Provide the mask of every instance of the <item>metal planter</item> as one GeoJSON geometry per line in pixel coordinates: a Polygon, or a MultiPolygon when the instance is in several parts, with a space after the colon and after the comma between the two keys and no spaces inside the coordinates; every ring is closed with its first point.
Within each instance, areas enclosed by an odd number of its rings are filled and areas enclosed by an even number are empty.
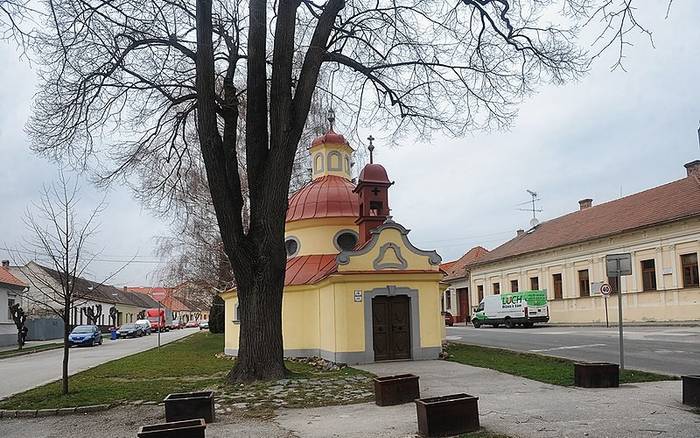
{"type": "Polygon", "coordinates": [[[180,393],[169,394],[164,400],[166,420],[168,422],[196,419],[203,419],[207,423],[211,423],[215,421],[214,397],[214,391],[204,391],[202,392],[180,393]]]}
{"type": "Polygon", "coordinates": [[[682,403],[691,406],[700,407],[700,375],[689,375],[685,376],[682,376],[682,403]]]}
{"type": "Polygon", "coordinates": [[[619,364],[603,362],[596,362],[594,363],[574,363],[574,381],[575,386],[587,388],[598,388],[619,387],[619,364]]]}
{"type": "Polygon", "coordinates": [[[419,432],[421,436],[432,437],[438,437],[451,436],[476,431],[480,428],[478,409],[478,397],[463,393],[449,395],[416,400],[417,415],[419,432]]]}
{"type": "Polygon", "coordinates": [[[416,399],[420,398],[419,377],[412,374],[397,375],[374,378],[375,403],[380,406],[388,406],[402,404],[414,401],[416,399]]]}
{"type": "Polygon", "coordinates": [[[204,419],[200,418],[198,419],[163,423],[159,424],[142,426],[137,433],[137,437],[142,438],[204,438],[206,426],[204,419]]]}

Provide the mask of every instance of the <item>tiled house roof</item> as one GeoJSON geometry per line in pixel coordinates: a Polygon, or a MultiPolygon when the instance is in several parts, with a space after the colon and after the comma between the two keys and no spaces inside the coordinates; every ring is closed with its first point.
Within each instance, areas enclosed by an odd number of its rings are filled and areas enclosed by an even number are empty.
{"type": "Polygon", "coordinates": [[[694,174],[685,178],[615,200],[568,214],[542,223],[531,230],[518,236],[496,248],[475,263],[479,265],[511,257],[582,242],[643,228],[693,217],[700,216],[700,181],[694,174]]]}
{"type": "Polygon", "coordinates": [[[0,267],[0,284],[7,285],[12,287],[23,288],[27,286],[27,285],[18,279],[4,267],[0,267]]]}
{"type": "Polygon", "coordinates": [[[460,258],[454,261],[445,263],[441,265],[441,269],[447,274],[443,279],[443,282],[465,277],[467,273],[468,268],[478,260],[488,254],[488,250],[480,246],[478,246],[471,249],[460,258]]]}

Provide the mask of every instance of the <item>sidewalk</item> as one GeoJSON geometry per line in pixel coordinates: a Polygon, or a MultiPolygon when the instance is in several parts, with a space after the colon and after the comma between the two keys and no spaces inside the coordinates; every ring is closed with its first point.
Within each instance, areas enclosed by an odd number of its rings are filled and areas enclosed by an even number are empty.
{"type": "MultiPolygon", "coordinates": [[[[59,343],[62,343],[63,339],[53,339],[55,340],[32,341],[27,341],[22,349],[28,349],[34,347],[59,343]]],[[[17,344],[9,346],[4,346],[0,347],[0,352],[14,351],[18,351],[17,348],[17,344]]]]}
{"type": "MultiPolygon", "coordinates": [[[[480,424],[491,431],[517,437],[598,437],[635,438],[664,436],[677,438],[698,436],[700,429],[700,416],[681,404],[681,382],[677,381],[624,385],[617,389],[593,389],[569,388],[546,384],[485,369],[444,361],[420,361],[372,364],[358,367],[379,375],[412,373],[420,376],[421,396],[425,397],[464,392],[479,397],[480,424]]],[[[282,427],[301,437],[412,437],[417,431],[415,404],[408,404],[391,407],[379,407],[373,404],[356,405],[298,410],[282,410],[275,421],[282,427]]]]}
{"type": "MultiPolygon", "coordinates": [[[[481,425],[492,432],[503,434],[516,438],[584,437],[589,438],[644,438],[651,437],[696,438],[700,429],[700,416],[681,404],[681,381],[625,385],[617,389],[586,389],[559,387],[480,368],[442,361],[421,361],[373,364],[359,367],[379,375],[410,373],[420,375],[421,395],[425,397],[464,392],[478,396],[481,425]]],[[[217,415],[217,422],[207,425],[207,438],[249,437],[272,438],[307,437],[349,437],[354,438],[377,437],[407,438],[417,436],[416,408],[413,403],[389,407],[378,407],[373,403],[306,409],[280,409],[272,420],[246,418],[236,413],[217,415]]],[[[0,437],[15,438],[27,436],[88,438],[96,436],[133,437],[140,426],[164,421],[163,406],[122,407],[88,416],[0,419],[0,437]]]]}

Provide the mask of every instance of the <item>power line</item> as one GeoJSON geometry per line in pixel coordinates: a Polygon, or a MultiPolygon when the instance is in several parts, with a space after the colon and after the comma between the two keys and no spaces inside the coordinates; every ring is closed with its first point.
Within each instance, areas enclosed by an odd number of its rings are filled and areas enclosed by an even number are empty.
{"type": "MultiPolygon", "coordinates": [[[[95,262],[118,263],[127,263],[150,264],[162,264],[167,263],[167,261],[154,259],[148,260],[138,260],[138,257],[148,257],[146,256],[136,256],[132,259],[120,259],[108,256],[104,256],[108,258],[95,258],[90,260],[95,262]]],[[[37,252],[26,250],[21,249],[4,247],[0,247],[0,249],[4,250],[10,253],[15,253],[24,254],[32,256],[36,258],[41,258],[45,259],[48,257],[37,252]]],[[[89,257],[84,258],[88,259],[89,257]]]]}

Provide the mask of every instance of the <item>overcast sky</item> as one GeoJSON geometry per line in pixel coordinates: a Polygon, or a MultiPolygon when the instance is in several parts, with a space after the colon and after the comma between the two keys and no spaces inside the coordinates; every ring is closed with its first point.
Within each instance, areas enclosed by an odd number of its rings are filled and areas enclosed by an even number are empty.
{"type": "MultiPolygon", "coordinates": [[[[700,2],[674,2],[669,19],[664,19],[666,2],[650,1],[638,13],[654,32],[655,49],[642,39],[627,50],[626,71],[609,71],[615,55],[612,51],[595,63],[589,75],[577,82],[558,87],[544,86],[521,106],[519,115],[509,132],[474,133],[458,140],[435,136],[428,145],[406,139],[401,146],[389,149],[377,143],[376,160],[384,165],[395,184],[390,191],[390,203],[395,220],[412,230],[410,239],[422,249],[437,249],[445,260],[452,260],[477,244],[491,249],[515,236],[517,228],[527,228],[532,213],[517,210],[529,199],[526,188],[540,193],[538,219],[547,220],[578,209],[578,200],[590,197],[597,204],[684,177],[683,164],[700,158],[697,130],[700,118],[700,31],[695,20],[700,16],[700,2]]],[[[33,68],[19,58],[12,46],[0,45],[0,168],[0,258],[9,258],[5,247],[18,248],[27,234],[22,219],[29,204],[38,198],[40,187],[56,179],[57,166],[30,153],[24,129],[35,87],[33,68]]],[[[121,265],[121,261],[138,254],[137,260],[113,279],[114,284],[145,285],[159,282],[155,272],[160,265],[153,253],[155,237],[167,233],[167,224],[144,211],[126,189],[116,187],[107,193],[108,209],[102,214],[97,246],[103,253],[91,268],[91,274],[99,280],[121,265]]],[[[81,204],[87,209],[106,195],[85,182],[81,204]]],[[[362,130],[380,136],[369,127],[362,130]]]]}

